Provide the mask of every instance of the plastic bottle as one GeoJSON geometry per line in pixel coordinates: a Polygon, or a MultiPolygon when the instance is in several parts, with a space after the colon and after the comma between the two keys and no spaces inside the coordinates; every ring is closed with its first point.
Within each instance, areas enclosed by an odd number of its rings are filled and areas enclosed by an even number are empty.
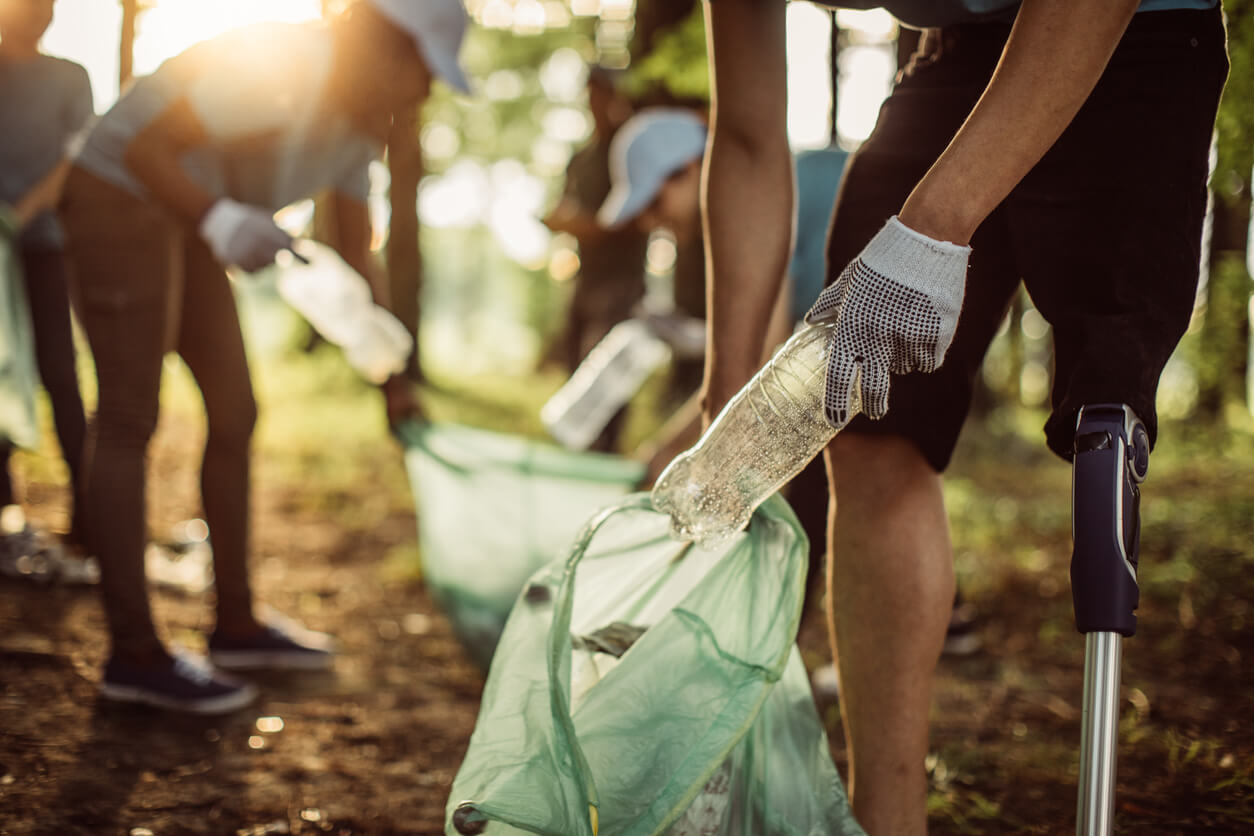
{"type": "Polygon", "coordinates": [[[413,348],[413,340],[405,326],[388,311],[373,302],[368,282],[329,247],[306,239],[296,239],[291,252],[281,251],[275,263],[280,267],[277,286],[280,296],[297,311],[328,341],[341,347],[348,362],[369,381],[379,383],[405,369],[413,348]]]}
{"type": "Polygon", "coordinates": [[[746,386],[734,396],[695,445],[674,459],[658,479],[651,496],[655,509],[671,516],[672,537],[706,546],[715,545],[744,528],[756,508],[803,469],[837,433],[825,420],[823,410],[828,338],[835,325],[825,324],[805,327],[788,340],[746,386]]]}
{"type": "Polygon", "coordinates": [[[635,394],[651,373],[668,359],[669,348],[654,335],[646,324],[635,318],[618,324],[595,346],[566,383],[546,402],[541,411],[542,422],[557,441],[568,449],[585,450],[599,435],[612,418],[635,394]]]}

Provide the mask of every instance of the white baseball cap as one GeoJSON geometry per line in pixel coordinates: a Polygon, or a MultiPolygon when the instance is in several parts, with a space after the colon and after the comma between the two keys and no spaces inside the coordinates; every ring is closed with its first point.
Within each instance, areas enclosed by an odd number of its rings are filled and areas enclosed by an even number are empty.
{"type": "Polygon", "coordinates": [[[634,219],[651,204],[668,178],[704,154],[707,132],[706,124],[695,112],[686,109],[657,107],[644,110],[633,116],[618,130],[610,146],[609,158],[612,189],[597,214],[599,224],[608,228],[618,227],[634,219]]]}
{"type": "Polygon", "coordinates": [[[460,0],[366,0],[390,21],[413,38],[421,54],[433,73],[461,92],[469,93],[471,89],[457,56],[468,25],[468,16],[460,0]]]}

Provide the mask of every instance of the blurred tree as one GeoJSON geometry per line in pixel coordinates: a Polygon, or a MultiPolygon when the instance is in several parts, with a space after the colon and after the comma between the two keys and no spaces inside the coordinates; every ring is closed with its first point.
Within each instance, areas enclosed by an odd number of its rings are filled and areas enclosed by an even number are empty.
{"type": "Polygon", "coordinates": [[[119,90],[123,89],[133,76],[133,64],[134,44],[136,29],[136,21],[140,13],[151,6],[151,0],[120,0],[122,8],[121,34],[119,48],[119,90]]]}
{"type": "MultiPolygon", "coordinates": [[[[478,204],[472,226],[424,224],[421,232],[426,260],[422,308],[435,320],[454,311],[459,322],[468,323],[488,308],[518,307],[520,322],[544,337],[561,328],[569,287],[552,280],[546,262],[517,263],[505,255],[487,221],[492,207],[501,208],[499,184],[522,173],[529,175],[524,191],[539,181],[555,199],[571,152],[587,138],[591,125],[584,109],[583,64],[596,60],[595,17],[576,17],[566,25],[528,34],[482,25],[470,28],[461,52],[462,63],[477,87],[473,96],[457,96],[445,85],[437,84],[419,117],[423,177],[432,183],[454,165],[474,173],[461,181],[479,182],[484,193],[464,203],[478,204]]],[[[402,234],[394,221],[393,242],[402,234]]]]}
{"type": "MultiPolygon", "coordinates": [[[[667,21],[665,26],[654,23],[647,38],[639,38],[637,44],[648,44],[647,52],[642,45],[633,55],[624,88],[631,97],[643,105],[668,104],[685,104],[691,106],[702,106],[709,101],[708,63],[703,8],[699,3],[690,6],[687,14],[676,19],[673,14],[658,19],[667,21]]],[[[676,3],[681,8],[686,4],[676,3]]]]}
{"type": "Polygon", "coordinates": [[[1197,356],[1200,411],[1207,417],[1218,417],[1227,404],[1240,398],[1245,393],[1251,285],[1247,267],[1247,252],[1251,213],[1251,173],[1254,166],[1254,0],[1224,0],[1228,29],[1228,46],[1231,68],[1217,118],[1216,165],[1211,184],[1214,197],[1209,279],[1199,350],[1197,356]]]}
{"type": "Polygon", "coordinates": [[[702,6],[694,0],[637,0],[635,12],[633,37],[629,49],[632,64],[636,63],[655,50],[658,36],[689,18],[694,11],[700,16],[702,6]]]}

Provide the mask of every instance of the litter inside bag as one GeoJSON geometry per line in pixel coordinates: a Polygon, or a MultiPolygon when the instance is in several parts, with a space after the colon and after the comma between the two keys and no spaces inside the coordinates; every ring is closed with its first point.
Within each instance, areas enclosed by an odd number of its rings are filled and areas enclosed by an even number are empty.
{"type": "Polygon", "coordinates": [[[564,554],[586,519],[599,509],[625,496],[644,475],[643,464],[607,454],[568,451],[550,444],[457,424],[409,424],[400,429],[418,514],[419,540],[425,582],[449,617],[460,639],[486,667],[515,600],[534,571],[564,554]]]}
{"type": "Polygon", "coordinates": [[[862,834],[849,809],[794,641],[801,611],[809,544],[785,501],[775,496],[758,510],[748,530],[710,551],[670,539],[668,518],[649,509],[647,496],[635,495],[596,516],[582,531],[567,559],[555,561],[533,576],[513,610],[492,663],[475,732],[449,798],[447,834],[492,834],[730,836],[862,834]]]}

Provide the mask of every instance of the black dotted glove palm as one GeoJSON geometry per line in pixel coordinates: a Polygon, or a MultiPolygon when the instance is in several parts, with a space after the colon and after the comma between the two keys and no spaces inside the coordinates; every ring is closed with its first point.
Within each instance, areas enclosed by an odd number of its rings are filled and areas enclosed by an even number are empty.
{"type": "Polygon", "coordinates": [[[826,288],[805,317],[809,324],[836,323],[829,341],[824,404],[826,421],[839,430],[860,411],[877,420],[888,412],[891,375],[915,371],[932,372],[941,365],[956,328],[962,302],[969,248],[933,240],[906,228],[894,216],[830,287],[826,288]]]}

